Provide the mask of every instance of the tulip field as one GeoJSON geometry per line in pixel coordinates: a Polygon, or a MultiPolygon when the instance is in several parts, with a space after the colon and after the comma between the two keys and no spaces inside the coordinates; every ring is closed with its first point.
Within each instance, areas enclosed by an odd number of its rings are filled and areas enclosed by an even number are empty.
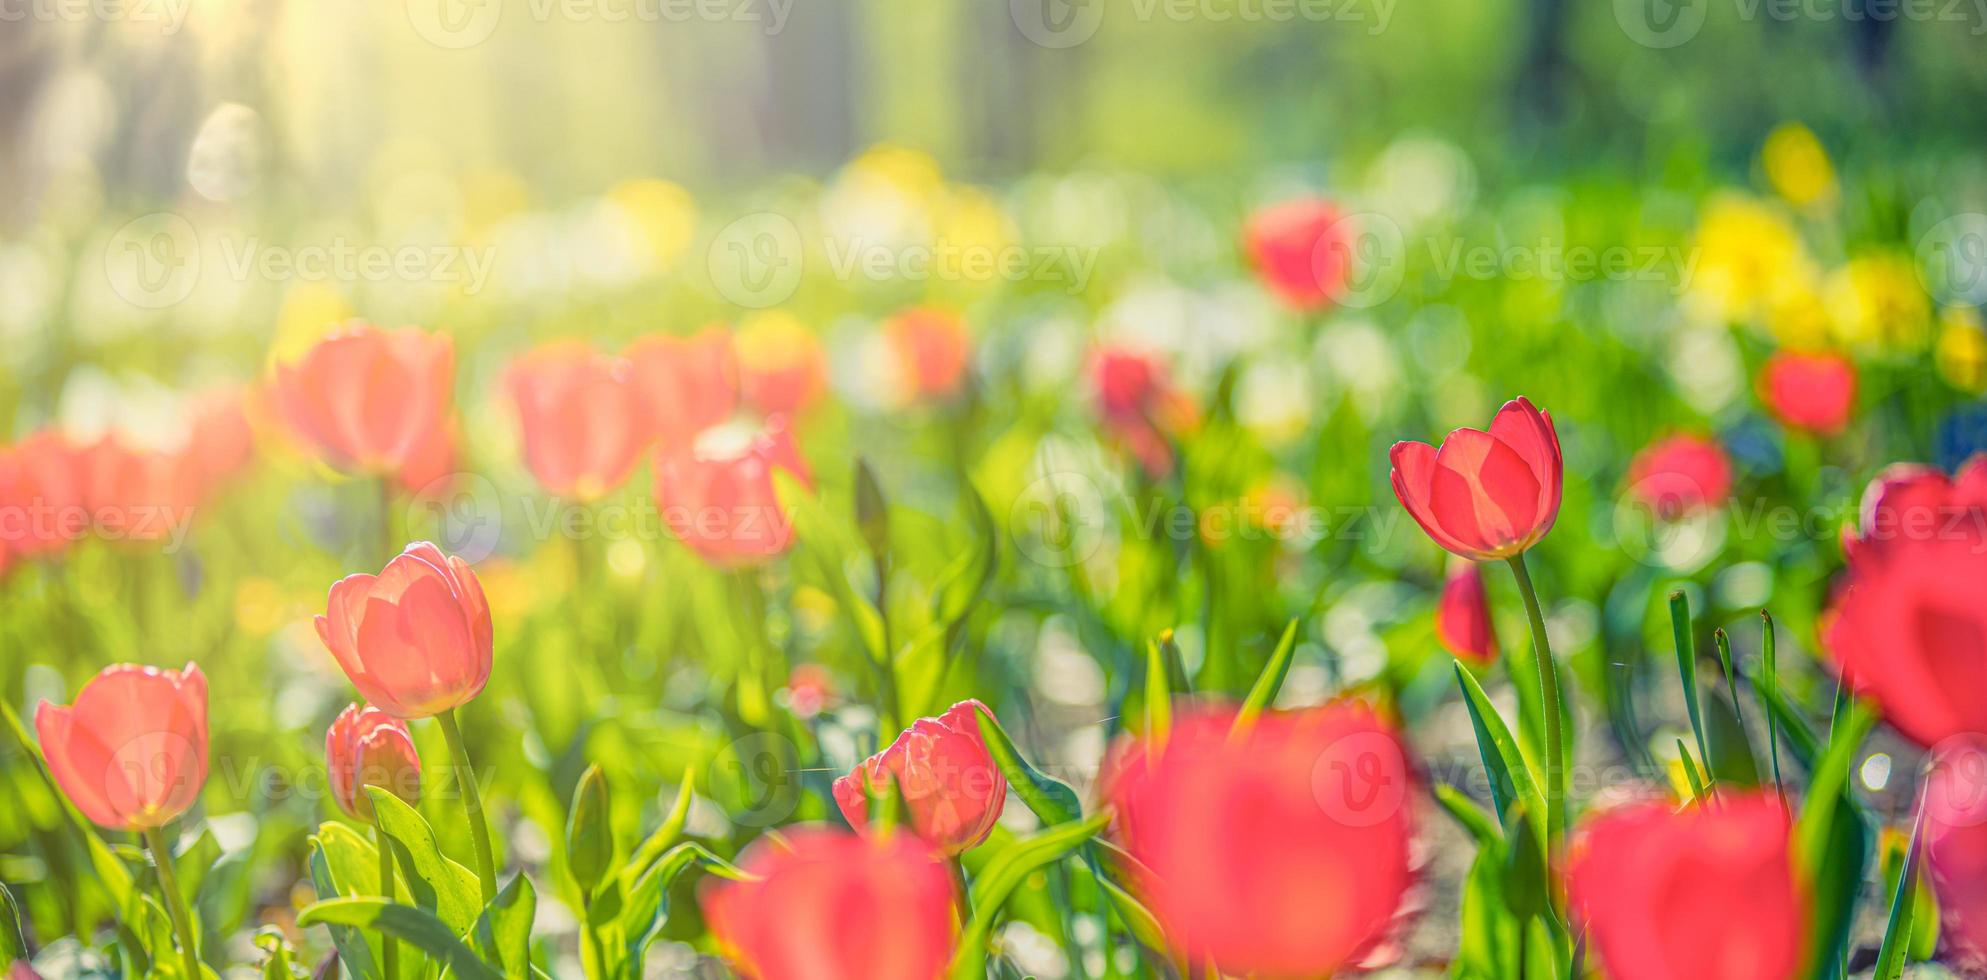
{"type": "Polygon", "coordinates": [[[29,978],[1042,980],[1824,980],[1987,977],[1987,210],[1980,29],[1908,3],[1889,29],[1826,5],[1777,8],[1530,3],[1456,4],[1066,4],[516,3],[154,3],[0,5],[0,699],[0,971],[29,978]]]}

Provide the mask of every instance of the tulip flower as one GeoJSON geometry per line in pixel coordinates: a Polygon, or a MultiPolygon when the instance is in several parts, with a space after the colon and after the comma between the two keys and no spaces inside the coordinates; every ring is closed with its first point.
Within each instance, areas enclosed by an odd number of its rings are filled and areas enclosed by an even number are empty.
{"type": "Polygon", "coordinates": [[[1572,913],[1585,926],[1593,952],[1612,980],[1793,980],[1804,963],[1807,923],[1806,902],[1791,859],[1789,822],[1781,801],[1771,793],[1722,793],[1717,806],[1677,810],[1666,800],[1623,806],[1595,817],[1574,837],[1567,880],[1572,913]]]}
{"type": "Polygon", "coordinates": [[[277,409],[296,437],[325,462],[343,471],[389,476],[403,466],[432,430],[447,420],[452,402],[453,346],[447,335],[428,334],[410,327],[392,332],[356,320],[321,340],[296,363],[277,365],[272,389],[277,409]]]}
{"type": "Polygon", "coordinates": [[[949,397],[957,391],[965,376],[971,354],[971,340],[964,323],[957,315],[933,308],[916,308],[899,313],[884,323],[883,333],[898,361],[909,393],[914,397],[932,399],[949,397]]]}
{"type": "Polygon", "coordinates": [[[888,748],[864,761],[850,773],[834,781],[831,789],[842,814],[857,831],[866,831],[868,824],[868,794],[893,777],[910,815],[911,830],[948,856],[955,856],[982,843],[992,831],[1006,798],[1007,782],[992,759],[979,727],[976,711],[985,709],[976,699],[956,703],[942,715],[919,719],[888,748]]]}
{"type": "Polygon", "coordinates": [[[1925,859],[1944,919],[1958,927],[1946,933],[1977,957],[1987,956],[1987,740],[1976,734],[1945,746],[1933,761],[1924,803],[1925,859]]]}
{"type": "Polygon", "coordinates": [[[776,417],[756,431],[727,425],[705,432],[686,450],[663,449],[657,454],[655,493],[665,522],[678,539],[715,566],[734,567],[758,563],[787,550],[793,537],[792,525],[778,503],[772,473],[777,467],[811,487],[811,476],[783,419],[776,417]]]}
{"type": "Polygon", "coordinates": [[[1299,712],[1263,714],[1240,738],[1233,733],[1234,712],[1204,708],[1176,716],[1162,747],[1146,748],[1143,763],[1118,767],[1108,797],[1128,822],[1127,848],[1153,875],[1149,903],[1176,949],[1192,958],[1212,960],[1226,973],[1274,978],[1323,977],[1355,963],[1389,931],[1412,879],[1409,860],[1414,792],[1402,738],[1369,708],[1356,702],[1339,702],[1299,712]]]}
{"type": "Polygon", "coordinates": [[[650,335],[633,342],[623,354],[631,365],[631,376],[648,417],[650,432],[667,450],[688,447],[700,432],[725,422],[737,411],[739,396],[739,370],[736,352],[728,329],[715,325],[686,338],[663,335],[650,335]]]}
{"type": "Polygon", "coordinates": [[[351,704],[340,713],[327,732],[326,745],[327,774],[332,798],[345,813],[370,824],[374,819],[374,804],[365,787],[377,785],[412,806],[418,803],[421,791],[421,762],[406,723],[377,708],[351,704]]]}
{"type": "Polygon", "coordinates": [[[1550,416],[1522,397],[1504,404],[1486,432],[1468,428],[1455,429],[1438,448],[1415,441],[1398,442],[1391,448],[1393,488],[1404,507],[1437,544],[1455,554],[1475,560],[1508,559],[1527,550],[1550,530],[1560,508],[1563,465],[1559,442],[1550,416]]]}
{"type": "Polygon", "coordinates": [[[1673,519],[1704,508],[1720,505],[1729,496],[1733,480],[1731,463],[1722,446],[1714,439],[1684,434],[1677,434],[1660,439],[1643,448],[1631,461],[1628,472],[1628,493],[1639,503],[1663,519],[1673,519]]]}
{"type": "Polygon", "coordinates": [[[1171,471],[1174,451],[1168,437],[1193,426],[1196,413],[1192,403],[1173,387],[1163,365],[1152,356],[1120,346],[1099,351],[1093,360],[1091,371],[1098,409],[1105,430],[1130,453],[1150,476],[1159,477],[1171,471]]]}
{"type": "Polygon", "coordinates": [[[1437,637],[1444,649],[1458,657],[1480,665],[1495,661],[1497,645],[1485,584],[1479,566],[1474,562],[1462,559],[1452,559],[1436,611],[1437,637]]]}
{"type": "Polygon", "coordinates": [[[954,881],[941,856],[916,836],[905,834],[869,839],[819,825],[787,829],[778,842],[762,837],[747,848],[738,864],[754,881],[715,881],[701,893],[705,918],[723,954],[745,980],[932,980],[942,976],[957,943],[954,881]]]}
{"type": "Polygon", "coordinates": [[[771,310],[746,318],[740,325],[735,340],[739,370],[740,391],[744,401],[764,415],[798,415],[812,405],[826,389],[826,359],[812,331],[790,314],[771,310]]]}
{"type": "Polygon", "coordinates": [[[49,555],[60,551],[89,530],[89,512],[84,498],[82,452],[59,433],[45,429],[0,452],[0,543],[13,555],[21,558],[49,555]]]}
{"type": "Polygon", "coordinates": [[[460,419],[452,416],[442,425],[430,430],[410,453],[393,475],[393,484],[406,493],[420,497],[434,498],[445,494],[450,490],[457,475],[458,457],[457,445],[460,438],[460,419]]]}
{"type": "Polygon", "coordinates": [[[247,413],[247,395],[239,388],[225,388],[207,392],[196,397],[189,407],[187,451],[202,477],[205,491],[210,494],[231,481],[253,461],[255,450],[254,435],[247,413]]]}
{"type": "Polygon", "coordinates": [[[526,466],[549,493],[584,501],[596,500],[626,480],[649,439],[648,425],[626,361],[595,352],[577,340],[544,345],[522,356],[510,366],[506,379],[522,432],[526,466]]]}
{"type": "Polygon", "coordinates": [[[170,453],[130,447],[115,437],[108,437],[81,454],[84,501],[101,535],[108,540],[150,542],[172,537],[189,522],[202,497],[206,482],[197,459],[189,453],[170,453]]]}
{"type": "Polygon", "coordinates": [[[181,815],[196,802],[207,775],[208,713],[206,679],[196,665],[176,671],[136,665],[113,665],[85,684],[70,707],[43,702],[35,714],[36,727],[51,776],[87,818],[106,828],[116,830],[155,830],[181,815]]]}
{"type": "Polygon", "coordinates": [[[388,563],[380,574],[350,574],[330,589],[327,613],[314,618],[318,634],[365,700],[394,718],[411,719],[439,715],[478,697],[487,681],[491,667],[493,637],[489,608],[477,578],[463,559],[445,555],[432,543],[416,541],[388,563]]]}
{"type": "Polygon", "coordinates": [[[1245,229],[1245,247],[1264,285],[1285,304],[1299,311],[1313,311],[1327,306],[1345,283],[1349,268],[1350,249],[1341,215],[1326,201],[1315,198],[1300,198],[1265,208],[1250,216],[1245,229]]]}
{"type": "Polygon", "coordinates": [[[1823,621],[1822,642],[1854,689],[1875,699],[1892,725],[1921,745],[1933,746],[1948,738],[1987,730],[1987,609],[1979,601],[1979,584],[1987,581],[1987,529],[1976,501],[1987,473],[1975,462],[1964,469],[1957,484],[1924,469],[1893,469],[1879,478],[1865,497],[1862,530],[1845,536],[1851,559],[1848,577],[1836,591],[1823,621]]]}
{"type": "Polygon", "coordinates": [[[1855,367],[1847,358],[1835,353],[1806,354],[1782,351],[1770,357],[1760,371],[1758,385],[1760,397],[1772,415],[1786,426],[1823,436],[1835,435],[1846,428],[1853,412],[1857,383],[1855,367]]]}

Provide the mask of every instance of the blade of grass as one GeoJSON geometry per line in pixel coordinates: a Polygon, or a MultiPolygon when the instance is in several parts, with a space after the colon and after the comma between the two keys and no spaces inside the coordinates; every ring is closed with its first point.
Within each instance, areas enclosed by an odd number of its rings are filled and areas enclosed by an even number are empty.
{"type": "Polygon", "coordinates": [[[1783,810],[1790,813],[1783,778],[1780,770],[1778,756],[1778,723],[1764,693],[1758,691],[1758,685],[1763,682],[1765,688],[1777,694],[1776,638],[1774,624],[1769,612],[1761,609],[1763,678],[1755,681],[1756,693],[1761,696],[1762,710],[1769,733],[1769,754],[1774,785],[1783,810]]]}
{"type": "Polygon", "coordinates": [[[1689,718],[1696,742],[1698,757],[1707,761],[1711,759],[1699,702],[1696,675],[1696,653],[1687,596],[1681,589],[1669,593],[1669,602],[1678,667],[1689,718]]]}
{"type": "Polygon", "coordinates": [[[1707,789],[1705,781],[1698,767],[1692,758],[1688,747],[1681,738],[1676,738],[1676,744],[1687,781],[1692,792],[1693,802],[1700,806],[1705,804],[1707,796],[1707,789]]]}
{"type": "Polygon", "coordinates": [[[1922,849],[1921,841],[1925,818],[1927,789],[1921,784],[1917,809],[1904,863],[1893,898],[1886,927],[1873,973],[1873,980],[1897,980],[1906,962],[1911,941],[1913,909],[1918,890],[1922,849]]]}
{"type": "Polygon", "coordinates": [[[1230,737],[1245,733],[1255,720],[1274,700],[1288,672],[1294,652],[1298,620],[1292,619],[1286,627],[1277,645],[1238,712],[1230,737]]]}

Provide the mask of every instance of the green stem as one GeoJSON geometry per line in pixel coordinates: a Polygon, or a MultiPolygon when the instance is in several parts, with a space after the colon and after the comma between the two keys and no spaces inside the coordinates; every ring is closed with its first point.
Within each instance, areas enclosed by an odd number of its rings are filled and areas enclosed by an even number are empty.
{"type": "Polygon", "coordinates": [[[583,928],[584,932],[583,947],[583,955],[587,962],[590,976],[604,980],[609,976],[605,955],[605,947],[597,927],[594,923],[591,908],[593,903],[591,896],[584,896],[582,902],[583,928]]]}
{"type": "Polygon", "coordinates": [[[1535,666],[1539,676],[1546,747],[1546,783],[1548,818],[1548,841],[1555,846],[1564,836],[1564,795],[1565,777],[1561,725],[1561,704],[1555,665],[1540,604],[1522,552],[1508,559],[1526,606],[1534,643],[1535,666]]]}
{"type": "Polygon", "coordinates": [[[144,838],[154,857],[159,882],[182,954],[184,967],[189,980],[199,980],[203,975],[195,946],[190,914],[177,882],[172,853],[160,828],[153,827],[143,830],[144,838]]]}
{"type": "MultiPolygon", "coordinates": [[[[393,857],[388,835],[375,814],[375,839],[379,855],[379,880],[381,896],[391,903],[396,900],[393,857]]],[[[389,934],[382,931],[381,936],[382,972],[385,980],[397,980],[398,972],[397,941],[389,934]]]]}
{"type": "Polygon", "coordinates": [[[452,757],[476,851],[477,870],[484,905],[494,901],[497,895],[495,864],[489,830],[478,785],[452,708],[435,716],[441,727],[452,757]]]}

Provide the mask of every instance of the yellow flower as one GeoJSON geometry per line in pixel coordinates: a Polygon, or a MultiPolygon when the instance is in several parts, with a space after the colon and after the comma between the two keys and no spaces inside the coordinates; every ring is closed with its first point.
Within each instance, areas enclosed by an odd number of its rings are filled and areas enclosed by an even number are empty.
{"type": "Polygon", "coordinates": [[[1921,350],[1927,342],[1931,315],[1930,303],[1917,277],[1916,267],[1905,257],[1883,253],[1852,260],[1829,276],[1825,294],[1834,319],[1836,337],[1844,343],[1874,347],[1883,350],[1921,350]]]}
{"type": "Polygon", "coordinates": [[[1987,393],[1987,331],[1976,308],[1953,306],[1945,309],[1940,318],[1940,331],[1935,354],[1939,374],[1953,387],[1974,394],[1987,393]]]}
{"type": "Polygon", "coordinates": [[[1794,228],[1778,210],[1738,193],[1724,193],[1712,198],[1701,217],[1693,245],[1699,262],[1689,284],[1691,303],[1704,315],[1729,321],[1750,321],[1764,314],[1770,301],[1791,283],[1812,275],[1812,265],[1794,228]]]}
{"type": "Polygon", "coordinates": [[[1777,193],[1794,205],[1805,208],[1824,206],[1833,202],[1837,191],[1836,177],[1827,153],[1813,132],[1802,124],[1790,122],[1781,125],[1768,136],[1762,151],[1762,163],[1769,181],[1777,193]]]}
{"type": "Polygon", "coordinates": [[[641,231],[649,250],[652,267],[659,268],[672,264],[688,246],[696,225],[697,209],[691,194],[678,185],[658,179],[641,179],[621,182],[608,191],[607,198],[631,219],[641,231]]]}
{"type": "Polygon", "coordinates": [[[1792,277],[1769,299],[1767,315],[1768,334],[1781,346],[1801,350],[1818,350],[1827,346],[1833,330],[1832,318],[1816,282],[1809,276],[1792,277]]]}

